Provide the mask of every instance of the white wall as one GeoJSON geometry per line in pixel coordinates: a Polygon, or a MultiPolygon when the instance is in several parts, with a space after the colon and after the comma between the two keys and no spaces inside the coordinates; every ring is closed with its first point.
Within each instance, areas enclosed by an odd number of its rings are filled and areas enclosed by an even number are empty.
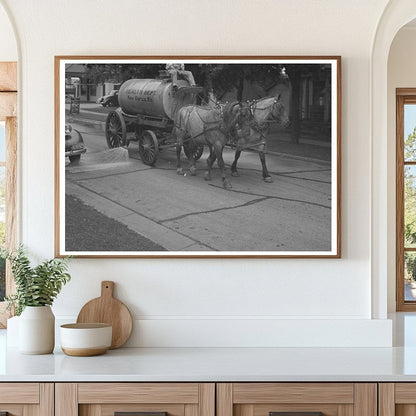
{"type": "Polygon", "coordinates": [[[11,22],[8,15],[5,9],[0,5],[0,61],[18,61],[18,53],[15,35],[13,29],[11,22]]]}
{"type": "Polygon", "coordinates": [[[378,299],[377,320],[372,320],[371,241],[370,59],[373,36],[387,0],[298,0],[294,2],[283,0],[212,0],[206,3],[187,0],[165,0],[163,6],[152,0],[124,0],[116,4],[111,0],[58,0],[0,0],[10,8],[21,42],[21,101],[20,116],[21,198],[22,204],[21,239],[37,256],[53,257],[54,237],[54,80],[53,55],[160,55],[185,54],[334,55],[342,55],[342,259],[199,260],[93,259],[73,259],[71,269],[73,278],[56,302],[54,309],[59,318],[71,320],[87,300],[98,295],[100,280],[109,279],[117,282],[117,296],[127,304],[138,321],[132,345],[387,345],[391,343],[390,323],[386,320],[387,298],[378,299]]]}
{"type": "Polygon", "coordinates": [[[395,269],[396,265],[395,258],[395,234],[396,230],[395,225],[395,196],[396,188],[395,184],[396,152],[396,121],[395,117],[396,113],[396,88],[416,87],[416,52],[415,48],[416,38],[416,26],[404,27],[398,32],[393,41],[390,50],[388,64],[388,163],[387,161],[389,205],[388,207],[389,219],[388,239],[389,243],[388,249],[389,251],[388,278],[389,287],[388,306],[389,312],[394,312],[396,307],[395,298],[396,293],[395,282],[395,269]]]}

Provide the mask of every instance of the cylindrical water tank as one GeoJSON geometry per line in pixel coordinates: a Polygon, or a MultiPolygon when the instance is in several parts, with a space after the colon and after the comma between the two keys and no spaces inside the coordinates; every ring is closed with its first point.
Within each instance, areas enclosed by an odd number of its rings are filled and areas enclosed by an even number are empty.
{"type": "Polygon", "coordinates": [[[180,91],[181,87],[190,85],[185,81],[181,80],[177,80],[178,90],[174,90],[171,82],[165,80],[153,79],[130,79],[121,85],[118,96],[118,101],[121,108],[125,113],[134,115],[138,114],[173,119],[176,113],[182,106],[195,103],[195,94],[185,94],[180,91]]]}

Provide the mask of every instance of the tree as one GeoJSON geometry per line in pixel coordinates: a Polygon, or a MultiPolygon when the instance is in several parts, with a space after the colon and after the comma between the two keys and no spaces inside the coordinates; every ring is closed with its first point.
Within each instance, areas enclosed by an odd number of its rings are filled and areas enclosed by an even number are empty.
{"type": "MultiPolygon", "coordinates": [[[[405,211],[404,215],[405,221],[405,246],[411,246],[416,244],[416,179],[412,167],[407,165],[405,168],[404,183],[404,191],[405,211]]],[[[411,134],[409,134],[405,142],[405,160],[416,160],[416,126],[411,134]]]]}
{"type": "Polygon", "coordinates": [[[96,84],[106,82],[121,83],[129,79],[136,78],[156,78],[158,75],[158,71],[165,68],[165,64],[139,64],[141,65],[133,64],[87,64],[87,77],[90,81],[92,83],[96,84]]]}
{"type": "MultiPolygon", "coordinates": [[[[405,166],[404,183],[404,231],[405,247],[415,247],[416,243],[416,177],[411,165],[405,166]]],[[[416,160],[416,126],[411,134],[409,134],[405,142],[404,156],[406,160],[416,160]]],[[[406,278],[416,280],[416,256],[410,254],[405,256],[406,274],[406,278]]]]}
{"type": "Polygon", "coordinates": [[[405,160],[411,160],[416,161],[416,125],[413,131],[413,132],[409,134],[405,142],[404,156],[405,160]]]}
{"type": "MultiPolygon", "coordinates": [[[[319,65],[315,64],[305,64],[291,64],[285,65],[285,69],[289,77],[291,83],[292,89],[291,106],[290,110],[292,130],[291,134],[292,142],[299,143],[299,140],[301,132],[301,122],[302,124],[301,115],[301,86],[303,78],[309,78],[315,83],[319,83],[319,81],[326,81],[325,84],[331,76],[330,65],[326,64],[319,65]]],[[[330,91],[326,91],[327,96],[330,97],[330,91]]]]}
{"type": "Polygon", "coordinates": [[[218,72],[218,65],[212,64],[188,64],[185,69],[191,71],[194,77],[195,81],[197,85],[203,86],[203,100],[205,104],[209,104],[209,100],[214,93],[214,83],[215,73],[218,72]]]}
{"type": "Polygon", "coordinates": [[[286,70],[288,74],[291,84],[292,88],[292,93],[290,106],[291,124],[292,129],[291,132],[291,139],[293,143],[299,144],[300,135],[301,129],[301,119],[300,115],[301,110],[300,105],[301,105],[300,98],[301,85],[302,73],[304,72],[303,65],[296,64],[298,65],[292,65],[287,65],[286,70]]]}
{"type": "Polygon", "coordinates": [[[197,84],[198,85],[204,86],[204,97],[210,92],[213,92],[217,98],[221,100],[225,93],[235,89],[237,93],[236,99],[242,102],[244,94],[244,85],[246,81],[251,82],[255,82],[266,90],[270,88],[282,79],[282,66],[278,64],[234,64],[190,64],[186,65],[186,69],[192,71],[197,84]]]}
{"type": "Polygon", "coordinates": [[[268,89],[282,80],[282,65],[264,64],[229,64],[227,65],[222,65],[221,70],[217,72],[214,81],[216,88],[225,92],[235,88],[237,92],[237,101],[243,101],[244,86],[245,82],[255,82],[264,89],[268,89]]]}
{"type": "MultiPolygon", "coordinates": [[[[0,180],[0,206],[4,213],[5,208],[6,204],[5,183],[5,177],[1,177],[0,180]]],[[[5,247],[6,239],[6,235],[5,222],[1,220],[0,225],[0,247],[5,247]]]]}

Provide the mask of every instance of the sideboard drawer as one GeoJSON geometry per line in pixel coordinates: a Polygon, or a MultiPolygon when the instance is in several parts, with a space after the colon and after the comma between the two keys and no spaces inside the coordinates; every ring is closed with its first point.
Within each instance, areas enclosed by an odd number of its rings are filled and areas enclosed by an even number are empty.
{"type": "Polygon", "coordinates": [[[379,383],[379,416],[412,416],[416,415],[416,382],[410,383],[379,383]]]}
{"type": "Polygon", "coordinates": [[[133,415],[136,413],[140,416],[160,416],[166,414],[166,416],[215,416],[215,383],[57,383],[55,387],[56,416],[88,416],[92,415],[113,416],[118,413],[125,413],[133,415]]]}
{"type": "Polygon", "coordinates": [[[0,383],[0,415],[15,416],[37,415],[48,416],[54,416],[54,405],[53,384],[47,383],[0,383]]]}
{"type": "Polygon", "coordinates": [[[217,387],[217,416],[281,416],[285,415],[302,416],[377,416],[377,385],[373,383],[219,383],[217,387]]]}

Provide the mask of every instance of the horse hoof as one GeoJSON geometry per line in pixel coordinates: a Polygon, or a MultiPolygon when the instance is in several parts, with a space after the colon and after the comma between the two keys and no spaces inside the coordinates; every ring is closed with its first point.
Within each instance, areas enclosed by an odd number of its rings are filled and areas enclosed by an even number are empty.
{"type": "Polygon", "coordinates": [[[239,171],[232,171],[231,174],[231,176],[236,177],[240,177],[239,173],[237,172],[239,171]]]}
{"type": "Polygon", "coordinates": [[[190,169],[190,173],[192,176],[196,176],[197,171],[195,167],[191,167],[190,169]]]}
{"type": "Polygon", "coordinates": [[[176,171],[178,175],[184,176],[184,173],[182,169],[177,169],[177,171],[176,171]]]}
{"type": "Polygon", "coordinates": [[[204,176],[204,179],[207,181],[211,181],[211,179],[212,179],[210,174],[207,172],[206,172],[204,176]]]}
{"type": "Polygon", "coordinates": [[[232,188],[232,185],[231,184],[228,180],[224,180],[223,183],[223,185],[224,189],[229,190],[233,189],[232,188]]]}
{"type": "Polygon", "coordinates": [[[267,177],[266,177],[262,180],[264,180],[264,182],[268,183],[272,183],[273,181],[273,179],[269,176],[267,177]]]}

